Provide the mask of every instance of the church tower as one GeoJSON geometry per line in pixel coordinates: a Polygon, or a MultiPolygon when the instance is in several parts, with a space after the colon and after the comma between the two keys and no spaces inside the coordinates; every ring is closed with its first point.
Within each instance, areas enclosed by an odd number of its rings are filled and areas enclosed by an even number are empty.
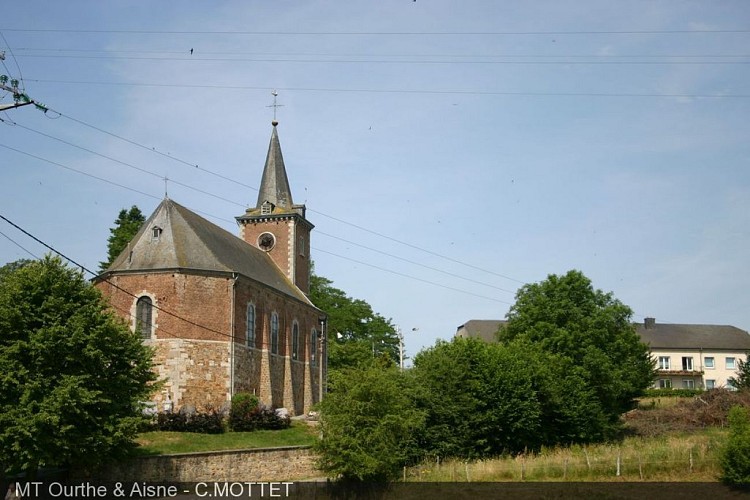
{"type": "Polygon", "coordinates": [[[310,261],[310,234],[314,226],[305,217],[306,205],[297,205],[293,202],[277,132],[278,121],[274,120],[271,138],[264,168],[256,207],[247,209],[244,215],[235,218],[240,226],[240,236],[246,242],[268,253],[274,262],[295,285],[306,294],[309,293],[310,261]]]}

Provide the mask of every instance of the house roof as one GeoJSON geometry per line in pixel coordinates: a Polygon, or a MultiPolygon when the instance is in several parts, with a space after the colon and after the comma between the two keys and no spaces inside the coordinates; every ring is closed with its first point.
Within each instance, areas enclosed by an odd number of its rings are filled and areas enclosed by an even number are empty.
{"type": "Polygon", "coordinates": [[[168,269],[179,269],[203,272],[237,273],[310,305],[309,299],[273,262],[269,255],[170,199],[165,198],[144,224],[125,250],[116,259],[105,273],[156,271],[168,269]],[[157,237],[154,230],[160,230],[157,237]]]}
{"type": "Polygon", "coordinates": [[[260,209],[262,204],[267,201],[276,206],[292,209],[293,204],[291,192],[282,154],[277,132],[277,122],[273,121],[273,128],[259,191],[256,209],[260,209]]]}
{"type": "Polygon", "coordinates": [[[750,335],[745,331],[733,326],[725,325],[672,324],[663,324],[652,322],[648,328],[643,324],[636,325],[636,329],[642,340],[652,348],[663,349],[703,349],[750,350],[750,335]]]}
{"type": "Polygon", "coordinates": [[[507,322],[504,320],[470,320],[457,328],[456,336],[461,337],[477,338],[489,342],[496,342],[497,338],[496,334],[501,326],[507,322]]]}

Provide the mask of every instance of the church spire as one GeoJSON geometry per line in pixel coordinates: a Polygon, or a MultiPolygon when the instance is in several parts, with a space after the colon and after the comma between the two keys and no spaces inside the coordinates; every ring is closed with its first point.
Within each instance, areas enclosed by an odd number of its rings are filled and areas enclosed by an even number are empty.
{"type": "Polygon", "coordinates": [[[263,173],[257,202],[256,209],[260,209],[264,203],[268,202],[275,206],[291,209],[293,205],[292,197],[277,132],[278,121],[274,120],[272,133],[263,173]]]}

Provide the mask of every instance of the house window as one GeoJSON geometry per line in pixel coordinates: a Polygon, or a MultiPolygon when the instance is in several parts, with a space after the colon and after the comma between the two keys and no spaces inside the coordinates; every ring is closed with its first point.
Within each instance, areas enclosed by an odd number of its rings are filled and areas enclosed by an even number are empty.
{"type": "Polygon", "coordinates": [[[305,242],[305,238],[304,236],[300,236],[298,242],[299,250],[298,248],[299,254],[299,255],[304,257],[306,254],[305,242]]]}
{"type": "Polygon", "coordinates": [[[152,336],[152,317],[153,303],[150,297],[146,296],[143,296],[137,299],[136,306],[135,329],[136,333],[140,334],[143,339],[150,339],[152,336]]]}
{"type": "Polygon", "coordinates": [[[659,361],[658,359],[659,365],[659,369],[664,370],[669,370],[670,368],[670,357],[668,356],[659,356],[659,361]]]}
{"type": "Polygon", "coordinates": [[[682,369],[685,371],[693,371],[693,358],[691,357],[682,357],[682,369]]]}
{"type": "Polygon", "coordinates": [[[704,360],[704,367],[707,369],[714,369],[715,367],[715,361],[714,357],[705,357],[704,360]]]}
{"type": "Polygon", "coordinates": [[[736,391],[737,389],[734,384],[730,381],[728,380],[726,383],[726,389],[730,391],[736,391]]]}
{"type": "Polygon", "coordinates": [[[299,359],[299,328],[298,321],[294,320],[292,328],[292,359],[297,360],[299,359]]]}
{"type": "Polygon", "coordinates": [[[255,307],[252,303],[248,303],[247,307],[246,316],[246,345],[251,347],[255,347],[255,307]]]}
{"type": "Polygon", "coordinates": [[[265,201],[261,206],[261,215],[268,215],[272,213],[273,208],[273,204],[269,203],[271,202],[265,201]]]}
{"type": "Polygon", "coordinates": [[[317,344],[317,338],[318,334],[316,329],[312,327],[310,337],[310,362],[313,366],[316,362],[317,344]]]}
{"type": "Polygon", "coordinates": [[[736,368],[735,365],[735,358],[733,357],[726,357],[725,360],[726,369],[732,369],[732,370],[736,368]]]}
{"type": "Polygon", "coordinates": [[[158,241],[162,232],[161,228],[155,225],[152,229],[152,240],[157,241],[158,241]]]}
{"type": "Polygon", "coordinates": [[[671,389],[672,387],[672,383],[671,379],[659,379],[658,384],[659,388],[662,389],[671,389]]]}
{"type": "Polygon", "coordinates": [[[715,389],[716,387],[716,380],[712,379],[707,379],[705,382],[705,388],[708,390],[715,389]]]}
{"type": "Polygon", "coordinates": [[[271,352],[274,354],[278,354],[279,348],[279,323],[278,314],[274,311],[271,316],[271,352]]]}
{"type": "Polygon", "coordinates": [[[685,379],[682,381],[682,385],[683,389],[694,389],[695,387],[695,385],[694,380],[690,379],[685,379]]]}

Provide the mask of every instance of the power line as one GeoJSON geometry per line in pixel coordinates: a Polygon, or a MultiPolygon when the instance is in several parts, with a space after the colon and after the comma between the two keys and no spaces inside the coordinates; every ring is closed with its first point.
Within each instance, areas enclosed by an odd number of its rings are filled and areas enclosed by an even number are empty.
{"type": "Polygon", "coordinates": [[[571,35],[646,35],[661,34],[665,35],[684,34],[727,34],[750,33],[750,30],[730,29],[655,30],[585,30],[551,31],[447,31],[440,32],[436,31],[261,31],[239,30],[174,30],[100,29],[70,29],[48,28],[0,28],[1,31],[17,32],[60,33],[103,34],[165,34],[174,35],[181,34],[204,35],[277,35],[282,36],[295,35],[318,36],[490,36],[571,35]]]}
{"type": "MultiPolygon", "coordinates": [[[[277,90],[293,92],[352,93],[394,94],[453,95],[515,96],[534,97],[584,97],[607,98],[696,98],[724,99],[735,98],[749,98],[750,94],[688,94],[666,93],[634,93],[578,92],[545,92],[511,91],[450,90],[402,89],[342,88],[307,87],[277,87],[277,90]]],[[[227,90],[267,90],[268,87],[237,85],[193,84],[177,84],[100,81],[27,79],[28,82],[83,85],[126,86],[139,87],[216,89],[227,90]]]]}
{"type": "MultiPolygon", "coordinates": [[[[497,276],[521,284],[525,284],[525,282],[500,273],[481,268],[441,254],[369,229],[353,223],[316,210],[308,208],[308,211],[371,234],[442,259],[474,269],[479,271],[497,276]]],[[[155,148],[146,146],[137,142],[112,133],[77,119],[73,118],[58,111],[51,109],[51,111],[75,122],[124,141],[130,144],[146,150],[160,155],[187,166],[198,168],[202,171],[220,178],[229,182],[258,191],[258,188],[246,184],[236,180],[217,173],[211,170],[199,167],[198,165],[162,152],[155,148]]],[[[231,202],[243,206],[245,206],[236,202],[231,202]]]]}
{"type": "Polygon", "coordinates": [[[680,61],[672,60],[652,61],[604,61],[558,60],[548,61],[530,60],[526,61],[510,60],[503,61],[495,60],[439,60],[435,59],[427,60],[403,59],[303,59],[244,57],[223,58],[187,56],[179,57],[120,56],[66,55],[53,55],[29,54],[19,57],[36,58],[50,58],[87,59],[163,61],[220,62],[252,62],[275,63],[328,64],[366,64],[451,65],[601,65],[742,65],[750,64],[750,61],[680,61]]]}

